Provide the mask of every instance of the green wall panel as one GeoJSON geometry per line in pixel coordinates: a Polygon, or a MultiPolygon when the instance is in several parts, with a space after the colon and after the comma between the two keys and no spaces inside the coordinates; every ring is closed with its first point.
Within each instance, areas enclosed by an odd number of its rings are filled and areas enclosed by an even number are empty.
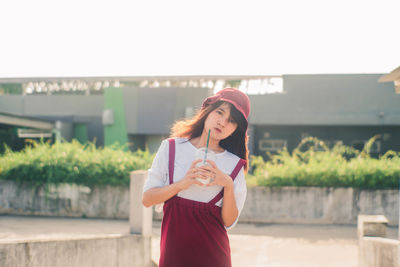
{"type": "MultiPolygon", "coordinates": [[[[107,146],[114,144],[116,142],[123,145],[126,145],[128,144],[128,140],[126,123],[124,103],[123,98],[123,88],[106,88],[104,92],[104,102],[105,100],[104,109],[110,109],[113,111],[114,119],[114,123],[111,125],[104,125],[104,145],[107,146]]],[[[124,149],[128,150],[127,145],[124,149]]]]}
{"type": "Polygon", "coordinates": [[[84,144],[88,142],[88,128],[87,124],[81,123],[79,123],[74,125],[74,138],[78,140],[81,144],[84,144]]]}

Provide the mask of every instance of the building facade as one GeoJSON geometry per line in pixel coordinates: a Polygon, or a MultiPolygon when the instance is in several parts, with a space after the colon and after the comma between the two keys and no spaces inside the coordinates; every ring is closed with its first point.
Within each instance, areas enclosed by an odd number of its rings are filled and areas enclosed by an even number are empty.
{"type": "Polygon", "coordinates": [[[392,83],[377,83],[381,74],[352,74],[338,75],[289,75],[283,76],[284,91],[278,94],[250,96],[253,110],[250,118],[254,135],[254,154],[263,155],[267,152],[274,152],[285,147],[291,152],[304,137],[313,136],[325,141],[328,146],[332,146],[338,142],[360,149],[368,139],[376,135],[380,135],[372,148],[372,154],[382,154],[391,149],[400,152],[400,94],[396,94],[392,83]]]}
{"type": "MultiPolygon", "coordinates": [[[[200,77],[191,84],[182,78],[171,78],[172,84],[165,81],[154,85],[161,78],[154,77],[152,83],[144,84],[143,80],[125,78],[123,87],[109,87],[118,84],[103,81],[103,87],[93,93],[87,89],[77,94],[60,93],[53,88],[54,93],[26,93],[31,87],[39,85],[46,86],[46,82],[54,88],[64,83],[54,78],[45,82],[35,84],[27,79],[21,80],[0,79],[0,87],[6,85],[17,93],[13,94],[3,89],[3,95],[0,95],[0,111],[4,114],[23,116],[47,121],[54,124],[55,132],[59,132],[64,139],[71,141],[74,137],[82,143],[95,140],[98,146],[109,145],[116,141],[127,145],[132,150],[149,148],[154,153],[162,139],[168,137],[170,127],[176,120],[191,116],[200,106],[203,99],[214,92],[217,82],[225,79],[223,86],[233,86],[240,87],[251,79],[255,80],[270,79],[265,77],[200,77]],[[213,82],[214,86],[200,86],[205,80],[208,85],[213,82]]],[[[376,135],[380,135],[373,147],[371,152],[376,155],[382,154],[389,150],[400,151],[400,94],[396,94],[393,83],[379,83],[378,80],[383,74],[332,74],[328,75],[282,75],[282,90],[254,94],[248,91],[252,106],[249,122],[250,139],[249,146],[251,154],[266,156],[266,152],[274,153],[285,147],[290,151],[294,149],[304,137],[313,136],[325,141],[327,145],[331,146],[338,142],[361,149],[367,140],[376,135]]],[[[0,120],[0,136],[5,136],[12,128],[15,132],[25,125],[12,125],[0,120]]],[[[79,78],[74,78],[75,84],[80,84],[79,78]]]]}

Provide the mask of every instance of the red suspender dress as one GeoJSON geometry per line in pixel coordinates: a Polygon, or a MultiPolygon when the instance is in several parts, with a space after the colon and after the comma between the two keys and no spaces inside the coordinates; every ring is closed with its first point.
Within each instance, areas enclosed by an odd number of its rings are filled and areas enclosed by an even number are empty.
{"type": "MultiPolygon", "coordinates": [[[[221,208],[215,205],[223,196],[223,188],[210,202],[206,203],[191,200],[182,198],[176,195],[165,202],[163,208],[164,212],[161,229],[160,257],[159,264],[160,267],[230,267],[231,263],[230,248],[228,236],[222,220],[221,208]]],[[[175,153],[175,139],[169,139],[169,184],[173,183],[175,153]]],[[[234,180],[245,162],[241,158],[230,176],[234,180]]]]}

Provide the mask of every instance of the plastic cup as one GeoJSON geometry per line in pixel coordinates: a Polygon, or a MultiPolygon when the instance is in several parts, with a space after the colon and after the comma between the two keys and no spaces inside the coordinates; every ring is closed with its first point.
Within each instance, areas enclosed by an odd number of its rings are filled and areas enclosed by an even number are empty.
{"type": "MultiPolygon", "coordinates": [[[[209,165],[209,163],[205,162],[204,161],[205,153],[206,149],[207,148],[203,147],[197,150],[195,154],[195,160],[201,159],[202,161],[196,164],[196,167],[204,166],[205,165],[209,165]]],[[[215,152],[209,149],[208,148],[207,154],[207,156],[206,160],[210,160],[215,161],[216,156],[215,152]]],[[[211,182],[211,178],[206,179],[200,178],[196,178],[198,181],[205,185],[210,183],[211,182]]]]}

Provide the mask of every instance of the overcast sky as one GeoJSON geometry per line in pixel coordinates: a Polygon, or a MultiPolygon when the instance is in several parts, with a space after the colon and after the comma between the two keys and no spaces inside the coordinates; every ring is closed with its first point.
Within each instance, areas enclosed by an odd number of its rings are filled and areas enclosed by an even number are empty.
{"type": "Polygon", "coordinates": [[[217,0],[185,1],[170,0],[158,1],[145,0],[137,1],[38,0],[32,1],[5,0],[0,2],[0,77],[55,76],[127,76],[150,75],[261,75],[335,73],[388,73],[400,65],[400,0],[394,0],[348,0],[290,1],[286,0],[266,1],[221,1],[217,0]]]}

